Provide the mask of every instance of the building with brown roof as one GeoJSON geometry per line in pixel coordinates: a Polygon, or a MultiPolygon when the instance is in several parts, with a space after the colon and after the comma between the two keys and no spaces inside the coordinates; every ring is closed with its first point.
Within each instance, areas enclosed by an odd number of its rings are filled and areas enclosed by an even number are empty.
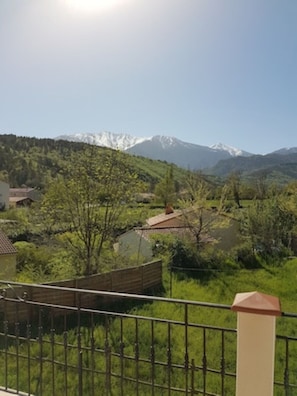
{"type": "Polygon", "coordinates": [[[40,198],[40,193],[36,189],[28,187],[23,187],[25,188],[10,188],[9,191],[9,203],[10,207],[17,207],[30,206],[34,201],[38,201],[40,198]]]}
{"type": "Polygon", "coordinates": [[[146,223],[148,227],[155,228],[164,228],[179,227],[184,226],[184,223],[181,211],[177,210],[170,213],[163,212],[146,220],[146,223]]]}
{"type": "Polygon", "coordinates": [[[9,280],[10,280],[15,276],[16,272],[16,266],[17,250],[15,247],[5,234],[1,231],[0,232],[0,279],[9,280]]]}
{"type": "MultiPolygon", "coordinates": [[[[186,222],[182,211],[178,210],[167,214],[164,212],[146,220],[146,224],[144,227],[136,228],[125,233],[120,236],[117,245],[117,251],[127,257],[136,256],[147,261],[153,259],[153,235],[162,234],[169,234],[174,235],[180,239],[193,239],[193,234],[186,222]]],[[[208,234],[204,233],[200,237],[203,244],[215,243],[216,249],[228,251],[234,247],[239,241],[239,223],[233,219],[228,219],[228,224],[224,227],[219,227],[209,230],[208,234]]],[[[213,211],[206,211],[206,217],[214,216],[213,211]]],[[[189,210],[189,214],[193,211],[189,210]]]]}

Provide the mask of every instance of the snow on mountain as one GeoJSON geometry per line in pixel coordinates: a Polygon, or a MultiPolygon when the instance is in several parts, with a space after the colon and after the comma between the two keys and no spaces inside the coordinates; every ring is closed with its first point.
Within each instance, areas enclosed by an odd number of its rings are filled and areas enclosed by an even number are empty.
{"type": "Polygon", "coordinates": [[[229,153],[232,157],[239,156],[244,156],[246,152],[243,151],[239,149],[235,148],[231,146],[226,145],[222,143],[218,143],[209,147],[211,147],[213,149],[221,151],[225,151],[229,153]]]}
{"type": "Polygon", "coordinates": [[[61,135],[55,138],[57,140],[65,140],[77,142],[81,142],[95,145],[100,146],[107,147],[124,151],[133,146],[146,140],[148,138],[134,137],[130,135],[122,133],[118,134],[106,131],[98,133],[77,133],[66,135],[61,135]]]}
{"type": "Polygon", "coordinates": [[[200,169],[212,167],[219,161],[237,156],[249,156],[250,154],[238,149],[220,143],[211,147],[199,145],[182,141],[174,137],[157,135],[145,138],[134,137],[127,134],[117,134],[109,132],[101,132],[99,133],[77,133],[69,135],[63,135],[56,138],[56,139],[80,142],[121,150],[131,154],[150,158],[156,160],[160,160],[174,163],[179,166],[190,169],[200,169]]]}

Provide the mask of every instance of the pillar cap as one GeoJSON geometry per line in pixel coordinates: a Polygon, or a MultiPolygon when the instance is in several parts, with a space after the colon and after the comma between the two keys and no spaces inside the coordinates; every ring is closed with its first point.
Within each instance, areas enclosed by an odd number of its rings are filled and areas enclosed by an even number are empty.
{"type": "Polygon", "coordinates": [[[231,307],[231,310],[238,312],[252,313],[257,314],[275,316],[281,316],[281,310],[279,298],[261,293],[256,291],[252,292],[242,293],[237,293],[235,297],[234,301],[231,307]]]}

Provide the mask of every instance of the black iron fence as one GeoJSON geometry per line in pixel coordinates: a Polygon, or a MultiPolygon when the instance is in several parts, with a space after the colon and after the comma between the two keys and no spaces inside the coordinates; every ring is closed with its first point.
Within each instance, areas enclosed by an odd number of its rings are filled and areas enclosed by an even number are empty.
{"type": "MultiPolygon", "coordinates": [[[[65,306],[63,301],[52,303],[30,300],[29,293],[18,294],[19,287],[26,288],[24,284],[12,283],[8,285],[3,283],[0,305],[1,320],[0,325],[0,386],[4,389],[13,389],[15,393],[38,395],[60,396],[77,395],[95,396],[100,395],[129,396],[140,395],[203,395],[214,396],[235,395],[236,369],[236,315],[228,305],[206,303],[140,295],[77,289],[69,288],[69,292],[77,294],[77,306],[65,306]],[[91,295],[98,297],[98,308],[90,309],[82,304],[86,295],[91,295]],[[223,319],[224,323],[230,323],[230,327],[216,325],[223,319]],[[25,305],[28,314],[25,321],[23,315],[25,305]],[[22,320],[19,320],[19,312],[22,312],[22,320]]],[[[277,373],[275,387],[276,395],[297,395],[296,378],[296,358],[297,338],[282,336],[277,337],[276,353],[280,354],[276,366],[277,373]]],[[[58,292],[60,288],[52,286],[34,285],[45,292],[50,289],[58,292]]],[[[287,319],[291,319],[292,315],[284,314],[287,319]]]]}

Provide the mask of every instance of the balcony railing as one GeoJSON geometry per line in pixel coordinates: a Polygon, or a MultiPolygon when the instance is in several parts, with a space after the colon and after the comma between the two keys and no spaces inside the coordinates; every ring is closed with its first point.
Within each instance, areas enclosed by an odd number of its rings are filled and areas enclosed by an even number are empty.
{"type": "MultiPolygon", "coordinates": [[[[215,304],[150,296],[36,285],[2,282],[2,292],[0,298],[0,367],[0,388],[18,394],[59,396],[132,395],[191,395],[224,396],[235,395],[236,371],[236,316],[229,305],[215,304]],[[76,306],[64,304],[66,292],[75,295],[76,306]],[[215,324],[222,315],[231,326],[226,327],[215,324]],[[97,301],[97,308],[88,308],[89,297],[97,301]],[[37,293],[32,293],[32,286],[37,293]]],[[[282,335],[277,337],[277,353],[275,389],[276,395],[297,395],[296,366],[297,338],[282,335]]],[[[290,314],[283,314],[289,320],[297,316],[290,314]]]]}

